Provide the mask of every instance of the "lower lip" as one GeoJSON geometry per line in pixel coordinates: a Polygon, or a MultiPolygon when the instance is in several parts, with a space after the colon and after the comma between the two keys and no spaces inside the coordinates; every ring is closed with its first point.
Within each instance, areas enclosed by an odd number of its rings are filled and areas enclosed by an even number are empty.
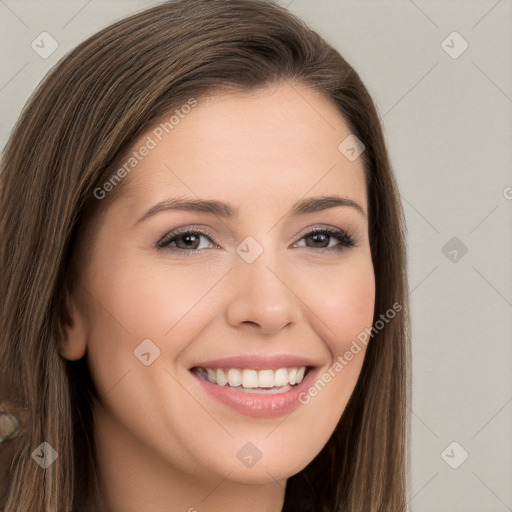
{"type": "Polygon", "coordinates": [[[317,372],[317,369],[310,369],[302,382],[291,389],[285,392],[277,394],[258,394],[254,393],[237,391],[228,386],[222,386],[212,383],[192,372],[192,374],[200,383],[209,394],[219,401],[229,406],[238,412],[245,415],[258,418],[272,418],[282,416],[290,413],[302,404],[299,400],[299,395],[303,392],[308,389],[309,383],[317,372]]]}

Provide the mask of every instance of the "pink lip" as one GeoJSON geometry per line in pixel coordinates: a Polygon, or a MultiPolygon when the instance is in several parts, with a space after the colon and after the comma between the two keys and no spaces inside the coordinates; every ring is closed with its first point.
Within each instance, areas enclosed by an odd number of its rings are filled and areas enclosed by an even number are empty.
{"type": "MultiPolygon", "coordinates": [[[[318,373],[319,368],[310,369],[301,383],[292,387],[291,389],[283,393],[277,394],[259,394],[247,392],[241,392],[227,386],[222,386],[214,384],[191,372],[194,377],[208,394],[222,403],[227,405],[236,411],[247,416],[258,418],[272,418],[282,416],[290,413],[302,404],[299,399],[299,395],[308,389],[318,373]]],[[[204,366],[210,368],[230,367],[231,368],[236,367],[230,357],[229,364],[225,366],[225,360],[214,361],[219,366],[210,366],[211,362],[204,366]]],[[[293,364],[289,366],[308,366],[304,364],[293,364]]],[[[237,367],[244,367],[240,362],[237,367]]],[[[289,364],[287,364],[276,367],[285,367],[289,364]]],[[[249,365],[249,367],[256,369],[255,367],[249,365]]]]}
{"type": "Polygon", "coordinates": [[[194,365],[194,367],[211,368],[249,368],[257,370],[270,369],[288,368],[306,366],[317,366],[312,361],[300,356],[285,354],[277,354],[273,355],[265,354],[248,354],[244,355],[234,356],[207,361],[194,365]]]}

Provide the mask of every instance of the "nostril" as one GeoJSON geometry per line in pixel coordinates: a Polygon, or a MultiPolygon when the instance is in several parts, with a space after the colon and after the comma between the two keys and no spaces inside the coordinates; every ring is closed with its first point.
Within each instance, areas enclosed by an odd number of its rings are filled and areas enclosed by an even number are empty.
{"type": "Polygon", "coordinates": [[[260,325],[256,322],[252,321],[245,321],[241,323],[253,325],[255,326],[259,326],[260,325]]]}

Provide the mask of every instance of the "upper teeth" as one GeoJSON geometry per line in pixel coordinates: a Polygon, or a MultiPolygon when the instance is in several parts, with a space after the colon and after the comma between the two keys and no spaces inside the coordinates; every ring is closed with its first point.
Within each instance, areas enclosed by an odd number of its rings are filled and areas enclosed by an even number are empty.
{"type": "Polygon", "coordinates": [[[197,368],[196,371],[210,382],[223,386],[228,385],[232,387],[242,386],[244,388],[268,388],[299,384],[303,379],[307,367],[293,368],[281,368],[276,370],[268,369],[261,370],[232,368],[228,369],[223,369],[197,368]]]}

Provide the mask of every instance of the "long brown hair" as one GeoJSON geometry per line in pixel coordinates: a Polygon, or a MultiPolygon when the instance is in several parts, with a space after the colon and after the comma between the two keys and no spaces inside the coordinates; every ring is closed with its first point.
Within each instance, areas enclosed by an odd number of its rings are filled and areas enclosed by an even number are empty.
{"type": "Polygon", "coordinates": [[[98,510],[98,482],[92,430],[91,397],[94,391],[85,359],[73,362],[64,360],[58,351],[66,292],[73,287],[72,263],[83,229],[120,193],[123,183],[100,201],[93,192],[109,179],[136,139],[164,116],[193,97],[198,99],[219,89],[249,90],[284,81],[306,85],[331,99],[365,149],[362,155],[367,183],[370,243],[376,281],[375,322],[397,302],[402,310],[371,338],[356,388],[329,442],[307,467],[287,480],[284,511],[402,512],[406,511],[409,379],[409,317],[404,218],[376,107],[355,70],[328,43],[285,9],[266,0],[179,0],[165,3],[120,20],[87,39],[59,61],[31,96],[14,128],[2,156],[0,176],[0,365],[8,386],[2,392],[0,406],[17,412],[24,428],[10,444],[12,458],[0,497],[2,509],[20,512],[98,510]],[[30,454],[45,440],[59,453],[56,461],[44,470],[34,463],[30,454]]]}

